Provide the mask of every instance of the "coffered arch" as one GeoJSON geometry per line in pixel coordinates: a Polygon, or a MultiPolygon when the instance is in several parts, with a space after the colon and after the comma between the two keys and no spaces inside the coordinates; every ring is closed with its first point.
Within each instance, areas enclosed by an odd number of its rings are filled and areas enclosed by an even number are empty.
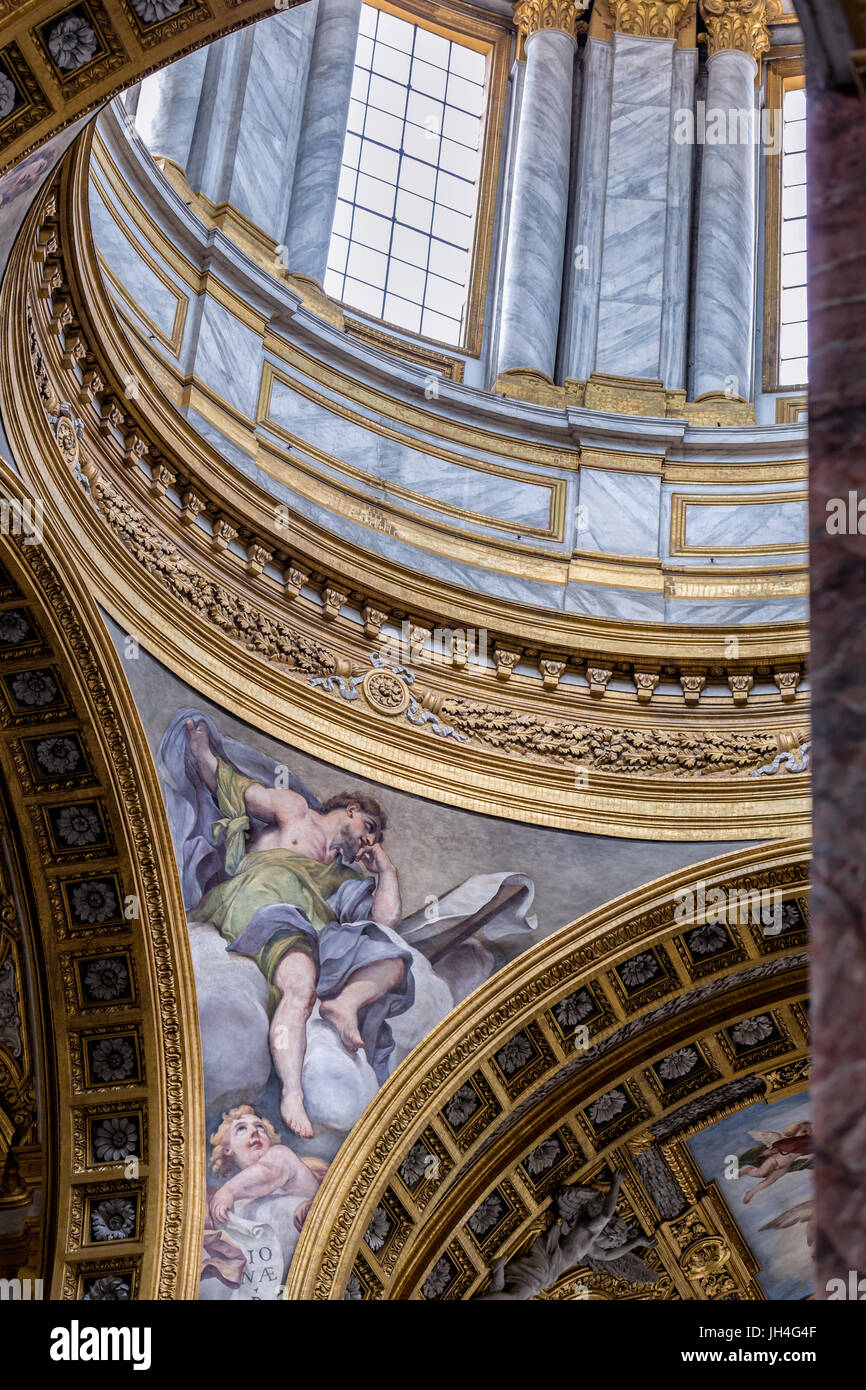
{"type": "MultiPolygon", "coordinates": [[[[797,1094],[808,1078],[806,1010],[807,856],[804,841],[708,860],[698,881],[694,869],[668,876],[579,920],[518,958],[479,990],[419,1045],[375,1099],[332,1166],[298,1248],[287,1291],[288,1298],[466,1299],[484,1290],[491,1264],[517,1252],[551,1222],[551,1196],[561,1184],[606,1182],[617,1169],[625,1175],[618,1210],[655,1243],[649,1258],[659,1278],[643,1287],[577,1270],[593,1297],[761,1298],[754,1258],[745,1246],[719,1192],[705,1186],[683,1148],[683,1138],[742,1105],[797,1094]],[[745,907],[748,895],[777,895],[784,907],[778,932],[768,932],[745,907]],[[730,920],[714,927],[701,907],[700,889],[723,889],[730,920]],[[492,1196],[497,1218],[478,1238],[471,1220],[492,1196]],[[690,1066],[666,1079],[664,1059],[685,1053],[690,1066]],[[552,1143],[550,1164],[527,1161],[552,1143]],[[682,907],[694,891],[694,915],[685,921],[682,907]]],[[[573,1297],[566,1287],[571,1271],[553,1296],[573,1297]]]]}
{"type": "Polygon", "coordinates": [[[201,1126],[199,1035],[184,915],[158,784],[120,663],[90,594],[41,528],[42,514],[29,511],[17,478],[3,466],[2,482],[7,508],[19,519],[2,541],[0,585],[0,772],[5,790],[3,811],[15,859],[4,864],[3,897],[35,931],[33,954],[45,1055],[42,1065],[46,1127],[45,1288],[49,1298],[83,1298],[97,1281],[109,1280],[124,1291],[98,1296],[183,1299],[195,1293],[203,1174],[188,1154],[201,1126]],[[104,1207],[122,1223],[123,1235],[108,1235],[104,1207]]]}

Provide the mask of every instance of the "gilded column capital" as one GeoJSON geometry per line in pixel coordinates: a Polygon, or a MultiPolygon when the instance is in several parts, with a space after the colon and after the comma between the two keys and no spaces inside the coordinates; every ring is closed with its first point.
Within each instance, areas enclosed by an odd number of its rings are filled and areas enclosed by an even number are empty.
{"type": "Polygon", "coordinates": [[[525,41],[536,33],[543,30],[560,30],[576,40],[578,22],[586,4],[577,4],[572,0],[519,0],[514,9],[514,22],[525,41]]]}
{"type": "Polygon", "coordinates": [[[608,0],[616,32],[641,37],[674,38],[693,0],[608,0]]]}
{"type": "Polygon", "coordinates": [[[767,25],[767,0],[700,0],[700,11],[708,31],[708,56],[724,51],[742,51],[759,63],[762,54],[768,50],[770,43],[767,25]]]}

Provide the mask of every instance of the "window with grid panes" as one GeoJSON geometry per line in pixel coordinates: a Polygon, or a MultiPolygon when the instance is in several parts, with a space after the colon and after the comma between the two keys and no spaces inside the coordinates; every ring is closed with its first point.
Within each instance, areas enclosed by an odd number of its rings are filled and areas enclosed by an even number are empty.
{"type": "Polygon", "coordinates": [[[785,88],[782,106],[783,126],[781,210],[779,359],[778,378],[780,386],[805,384],[807,380],[806,201],[806,91],[802,88],[785,88]]]}
{"type": "Polygon", "coordinates": [[[363,4],[341,178],[324,288],[328,294],[366,314],[416,334],[457,346],[462,341],[470,274],[483,127],[486,57],[471,48],[368,5],[363,4]]]}

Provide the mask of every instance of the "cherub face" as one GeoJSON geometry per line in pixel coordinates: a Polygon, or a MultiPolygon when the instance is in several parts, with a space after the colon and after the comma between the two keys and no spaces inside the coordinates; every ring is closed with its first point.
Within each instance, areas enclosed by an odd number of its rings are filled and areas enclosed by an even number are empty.
{"type": "Polygon", "coordinates": [[[245,1168],[258,1161],[272,1147],[272,1141],[267,1132],[265,1123],[258,1115],[244,1115],[235,1120],[231,1126],[227,1143],[227,1148],[241,1168],[245,1168]]]}

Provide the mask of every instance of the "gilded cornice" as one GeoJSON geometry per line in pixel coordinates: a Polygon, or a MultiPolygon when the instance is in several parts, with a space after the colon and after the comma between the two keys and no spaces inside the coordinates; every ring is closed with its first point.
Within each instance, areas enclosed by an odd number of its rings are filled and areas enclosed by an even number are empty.
{"type": "Polygon", "coordinates": [[[514,9],[514,23],[525,41],[537,33],[546,30],[563,31],[576,41],[578,23],[585,7],[576,5],[573,0],[519,0],[514,9]]]}
{"type": "Polygon", "coordinates": [[[708,32],[708,57],[724,51],[741,51],[750,56],[759,64],[762,56],[771,46],[766,20],[766,0],[700,0],[700,11],[708,32]]]}
{"type": "Polygon", "coordinates": [[[694,0],[608,0],[616,32],[641,37],[674,38],[694,0]]]}
{"type": "MultiPolygon", "coordinates": [[[[46,1207],[54,1242],[47,1272],[51,1298],[80,1299],[92,1280],[110,1275],[122,1281],[130,1298],[189,1298],[198,1284],[202,1174],[187,1156],[203,1122],[197,1016],[184,914],[164,808],[151,757],[122,670],[88,586],[63,555],[57,532],[47,525],[37,545],[18,535],[3,539],[0,601],[6,626],[0,701],[0,766],[19,869],[36,908],[46,1064],[49,1156],[46,1207]],[[129,1205],[130,1229],[125,1238],[101,1245],[90,1217],[97,1202],[121,1192],[129,1205]],[[124,1154],[101,1152],[97,1130],[108,1121],[124,1133],[124,1154]],[[89,976],[106,963],[115,993],[90,992],[89,976]],[[65,767],[52,766],[44,755],[54,741],[61,744],[65,767]],[[108,1070],[100,1056],[107,1046],[116,1050],[108,1070]]],[[[2,491],[19,506],[26,496],[17,477],[2,463],[2,491]]]]}
{"type": "Polygon", "coordinates": [[[625,1175],[622,1212],[653,1236],[662,1280],[652,1296],[721,1297],[732,1290],[712,1261],[698,1259],[698,1238],[728,1250],[723,1266],[741,1297],[762,1297],[753,1278],[756,1268],[720,1193],[712,1189],[703,1197],[690,1177],[683,1138],[738,1106],[797,1092],[807,1083],[805,1017],[800,1004],[806,990],[807,864],[803,841],[738,852],[665,877],[603,907],[520,955],[448,1016],[384,1085],[333,1162],[299,1242],[285,1295],[292,1299],[388,1298],[469,1298],[484,1288],[492,1264],[513,1254],[550,1221],[550,1195],[565,1182],[591,1183],[619,1168],[625,1175]],[[693,942],[702,915],[683,925],[674,909],[697,874],[706,887],[779,894],[789,906],[784,932],[769,938],[743,908],[726,922],[727,945],[707,958],[693,942]],[[659,1211],[641,1175],[643,1154],[659,1145],[681,1192],[676,1211],[659,1211]],[[772,1032],[750,1048],[738,1052],[729,1032],[736,1022],[760,1012],[771,1020],[772,1032]],[[660,1061],[686,1047],[699,1059],[691,1070],[667,1082],[660,1061]],[[364,1240],[376,1209],[383,1210],[391,1227],[384,1245],[364,1240]],[[473,1213],[494,1196],[502,1215],[489,1229],[472,1225],[473,1213]],[[540,1165],[540,1146],[555,1140],[556,1160],[540,1165]],[[430,1275],[443,1259],[451,1268],[431,1283],[430,1275]],[[629,972],[629,962],[640,959],[654,968],[629,972]],[[618,1092],[623,1104],[596,1105],[618,1092]]]}
{"type": "Polygon", "coordinates": [[[555,645],[541,646],[545,620],[510,608],[517,621],[500,627],[505,608],[450,603],[444,586],[427,585],[433,603],[407,610],[407,580],[322,536],[313,555],[305,549],[303,518],[292,517],[291,541],[274,523],[273,502],[213,454],[144,378],[135,400],[125,395],[123,341],[109,312],[94,326],[95,299],[81,290],[92,270],[62,256],[81,204],[68,191],[49,190],[17,250],[17,265],[5,288],[10,321],[31,325],[1,365],[7,398],[21,403],[9,417],[13,444],[32,485],[58,509],[55,523],[99,598],[121,625],[194,687],[284,740],[355,770],[437,799],[517,818],[619,834],[699,838],[783,834],[804,823],[808,802],[799,774],[806,721],[777,695],[753,694],[755,672],[792,679],[783,696],[796,693],[800,662],[773,658],[773,636],[746,632],[730,653],[720,648],[701,667],[699,633],[660,631],[646,659],[629,648],[635,639],[646,645],[649,633],[622,625],[596,625],[590,646],[569,615],[554,619],[555,645]],[[395,660],[411,662],[422,721],[377,706],[366,681],[360,699],[345,701],[328,677],[357,682],[395,637],[410,644],[395,660]],[[437,627],[458,632],[488,626],[489,661],[481,666],[455,647],[445,660],[424,656],[437,627]],[[40,294],[46,271],[38,252],[47,237],[59,248],[52,299],[40,294]],[[713,668],[729,681],[721,720],[705,691],[713,668]],[[460,738],[438,739],[428,715],[454,727],[460,738]],[[682,715],[701,700],[701,721],[682,728],[682,715]],[[508,707],[498,691],[509,682],[508,707]]]}

